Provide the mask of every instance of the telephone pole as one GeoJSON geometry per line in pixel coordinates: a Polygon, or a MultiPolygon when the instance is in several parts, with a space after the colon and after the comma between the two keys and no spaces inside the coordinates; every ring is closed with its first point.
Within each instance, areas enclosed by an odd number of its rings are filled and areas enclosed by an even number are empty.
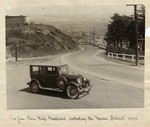
{"type": "Polygon", "coordinates": [[[137,19],[138,21],[137,10],[137,6],[140,6],[144,4],[128,4],[125,6],[134,6],[134,29],[135,37],[136,47],[135,51],[136,61],[136,65],[137,67],[139,63],[138,60],[139,62],[139,58],[138,45],[138,37],[137,33],[138,29],[138,24],[137,19]]]}
{"type": "Polygon", "coordinates": [[[15,53],[15,61],[18,62],[18,45],[15,41],[14,43],[15,53]]]}
{"type": "Polygon", "coordinates": [[[95,29],[92,34],[92,41],[94,45],[95,43],[95,29]]]}

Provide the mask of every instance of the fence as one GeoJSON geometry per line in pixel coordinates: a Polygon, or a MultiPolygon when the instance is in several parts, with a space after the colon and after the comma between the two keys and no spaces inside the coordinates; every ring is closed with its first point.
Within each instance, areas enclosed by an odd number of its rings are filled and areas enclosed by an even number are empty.
{"type": "MultiPolygon", "coordinates": [[[[123,54],[116,53],[108,52],[108,58],[117,59],[124,61],[133,62],[135,62],[135,55],[123,54]]],[[[144,64],[144,56],[140,55],[139,56],[139,62],[140,64],[144,64]]]]}

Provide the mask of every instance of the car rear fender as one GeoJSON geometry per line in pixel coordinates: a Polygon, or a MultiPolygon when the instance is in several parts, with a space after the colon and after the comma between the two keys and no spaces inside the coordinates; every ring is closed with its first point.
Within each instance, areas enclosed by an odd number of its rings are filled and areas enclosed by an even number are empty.
{"type": "Polygon", "coordinates": [[[29,84],[29,86],[30,86],[32,82],[37,82],[39,86],[40,87],[41,87],[39,81],[36,79],[32,79],[29,84]]]}

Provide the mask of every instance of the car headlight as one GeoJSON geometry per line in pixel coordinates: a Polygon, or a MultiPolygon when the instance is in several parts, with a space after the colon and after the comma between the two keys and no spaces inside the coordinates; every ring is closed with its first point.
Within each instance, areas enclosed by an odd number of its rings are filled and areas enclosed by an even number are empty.
{"type": "Polygon", "coordinates": [[[81,81],[80,78],[77,78],[77,83],[79,83],[80,85],[81,81]]]}
{"type": "Polygon", "coordinates": [[[86,81],[86,79],[87,78],[83,77],[83,81],[86,81]]]}

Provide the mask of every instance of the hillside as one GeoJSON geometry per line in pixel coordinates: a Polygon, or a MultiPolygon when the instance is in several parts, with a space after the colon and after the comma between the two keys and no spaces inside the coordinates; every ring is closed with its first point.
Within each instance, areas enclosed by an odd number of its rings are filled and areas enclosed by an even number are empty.
{"type": "Polygon", "coordinates": [[[74,50],[77,50],[78,48],[74,41],[73,41],[71,37],[65,34],[58,29],[51,25],[35,24],[32,23],[27,26],[27,28],[11,29],[7,29],[6,32],[6,50],[7,58],[10,57],[14,57],[15,54],[14,43],[17,43],[18,45],[18,57],[36,57],[46,55],[51,55],[66,52],[74,50]]]}

